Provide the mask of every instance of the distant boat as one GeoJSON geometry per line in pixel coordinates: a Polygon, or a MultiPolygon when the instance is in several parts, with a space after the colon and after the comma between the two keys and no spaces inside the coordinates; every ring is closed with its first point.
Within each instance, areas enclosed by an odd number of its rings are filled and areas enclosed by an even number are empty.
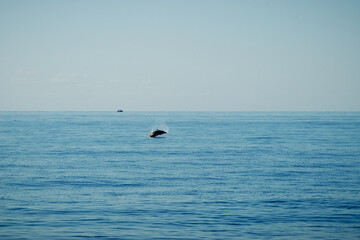
{"type": "Polygon", "coordinates": [[[119,109],[118,108],[117,112],[123,112],[123,110],[119,109]]]}

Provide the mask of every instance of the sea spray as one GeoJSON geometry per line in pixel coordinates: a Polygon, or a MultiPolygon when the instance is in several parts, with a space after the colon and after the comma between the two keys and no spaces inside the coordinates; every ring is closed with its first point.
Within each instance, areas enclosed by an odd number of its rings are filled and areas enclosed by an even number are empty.
{"type": "Polygon", "coordinates": [[[154,124],[151,131],[160,130],[166,131],[168,134],[169,130],[169,126],[167,126],[167,124],[163,121],[159,121],[159,119],[155,125],[154,124]]]}

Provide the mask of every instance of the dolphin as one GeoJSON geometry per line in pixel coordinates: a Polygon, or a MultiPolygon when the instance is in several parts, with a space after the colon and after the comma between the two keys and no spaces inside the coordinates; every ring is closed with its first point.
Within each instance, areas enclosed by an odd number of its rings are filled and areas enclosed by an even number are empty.
{"type": "Polygon", "coordinates": [[[157,129],[157,130],[151,132],[149,136],[150,137],[155,137],[159,135],[161,135],[167,133],[166,131],[160,130],[157,129]]]}

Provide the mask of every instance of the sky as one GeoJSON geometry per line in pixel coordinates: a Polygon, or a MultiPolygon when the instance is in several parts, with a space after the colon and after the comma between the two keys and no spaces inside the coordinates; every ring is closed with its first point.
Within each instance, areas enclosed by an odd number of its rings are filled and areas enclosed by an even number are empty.
{"type": "Polygon", "coordinates": [[[360,111],[360,1],[356,0],[270,0],[130,0],[0,0],[0,111],[114,111],[120,108],[126,111],[360,111]]]}

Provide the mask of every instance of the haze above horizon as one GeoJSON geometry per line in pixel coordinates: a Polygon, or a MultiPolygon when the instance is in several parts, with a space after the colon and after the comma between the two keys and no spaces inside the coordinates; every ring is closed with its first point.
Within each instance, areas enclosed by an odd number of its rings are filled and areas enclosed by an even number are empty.
{"type": "Polygon", "coordinates": [[[115,111],[119,108],[129,111],[360,111],[360,1],[305,0],[301,1],[259,1],[205,0],[189,1],[138,0],[126,1],[104,0],[48,1],[2,0],[0,6],[0,111],[115,111]]]}

